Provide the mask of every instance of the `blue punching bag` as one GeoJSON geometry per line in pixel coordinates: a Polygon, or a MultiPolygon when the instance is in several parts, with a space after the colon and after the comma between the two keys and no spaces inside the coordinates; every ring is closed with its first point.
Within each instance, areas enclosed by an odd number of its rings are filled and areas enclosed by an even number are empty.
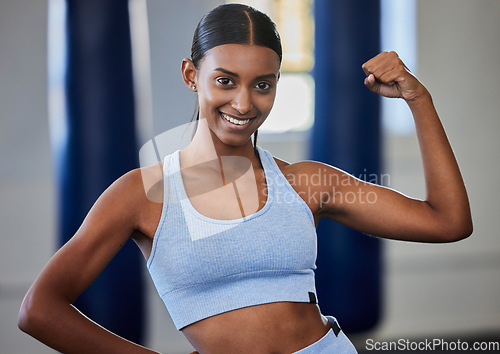
{"type": "MultiPolygon", "coordinates": [[[[54,131],[59,131],[59,136],[53,136],[57,170],[59,245],[64,244],[74,235],[93,204],[104,190],[116,179],[131,169],[138,167],[138,155],[136,142],[129,17],[127,0],[66,0],[66,33],[64,89],[65,113],[62,121],[52,121],[54,131]]],[[[77,299],[75,306],[96,322],[119,335],[137,343],[143,342],[143,299],[142,270],[144,262],[140,253],[133,242],[129,241],[90,287],[77,299]]]]}
{"type": "MultiPolygon", "coordinates": [[[[315,65],[314,70],[315,86],[315,122],[312,130],[311,149],[311,158],[340,168],[358,177],[370,176],[369,181],[374,182],[373,176],[380,176],[380,139],[379,98],[364,86],[363,81],[365,76],[360,65],[378,53],[380,45],[379,33],[380,21],[379,0],[315,0],[315,65]]],[[[319,302],[322,313],[336,316],[346,332],[357,332],[372,328],[380,318],[381,294],[381,240],[362,234],[332,221],[322,219],[318,226],[318,255],[316,279],[319,302]]],[[[364,198],[368,196],[356,195],[345,202],[353,202],[355,198],[364,198]]]]}

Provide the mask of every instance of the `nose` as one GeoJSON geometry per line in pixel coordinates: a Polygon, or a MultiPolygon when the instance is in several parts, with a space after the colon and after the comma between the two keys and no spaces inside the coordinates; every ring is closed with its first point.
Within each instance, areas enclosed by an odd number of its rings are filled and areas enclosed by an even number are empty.
{"type": "Polygon", "coordinates": [[[244,115],[249,112],[253,109],[253,106],[251,94],[247,88],[243,87],[236,92],[236,94],[231,103],[232,108],[238,111],[240,115],[244,115]]]}

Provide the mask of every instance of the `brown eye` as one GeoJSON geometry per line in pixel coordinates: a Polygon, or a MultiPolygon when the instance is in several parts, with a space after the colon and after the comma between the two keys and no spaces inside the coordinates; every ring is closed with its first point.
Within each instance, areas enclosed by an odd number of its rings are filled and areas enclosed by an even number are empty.
{"type": "Polygon", "coordinates": [[[258,83],[255,87],[261,90],[267,90],[272,86],[269,83],[265,82],[262,82],[258,83]]]}
{"type": "Polygon", "coordinates": [[[233,83],[231,79],[223,77],[219,78],[217,78],[217,82],[222,85],[232,85],[233,83]]]}

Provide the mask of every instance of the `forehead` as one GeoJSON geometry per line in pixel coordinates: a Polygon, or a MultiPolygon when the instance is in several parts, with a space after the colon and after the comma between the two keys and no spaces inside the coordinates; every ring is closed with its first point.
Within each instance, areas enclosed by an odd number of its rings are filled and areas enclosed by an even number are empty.
{"type": "Polygon", "coordinates": [[[278,74],[280,65],[279,58],[277,54],[271,49],[266,47],[255,45],[225,44],[213,48],[208,51],[200,64],[200,71],[210,72],[217,68],[222,68],[231,71],[240,75],[249,75],[258,76],[273,73],[278,74]]]}

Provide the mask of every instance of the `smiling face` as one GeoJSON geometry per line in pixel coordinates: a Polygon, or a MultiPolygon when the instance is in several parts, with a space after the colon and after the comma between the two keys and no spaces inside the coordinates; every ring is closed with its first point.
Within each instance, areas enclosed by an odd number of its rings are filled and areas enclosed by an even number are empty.
{"type": "Polygon", "coordinates": [[[205,118],[212,134],[213,139],[232,146],[241,146],[250,142],[250,137],[266,119],[270,112],[274,102],[279,74],[280,61],[278,55],[272,50],[266,47],[254,45],[226,44],[211,48],[200,63],[198,70],[191,71],[186,70],[188,65],[194,65],[188,61],[183,67],[184,78],[188,86],[196,85],[198,95],[200,111],[200,119],[205,118]]]}

